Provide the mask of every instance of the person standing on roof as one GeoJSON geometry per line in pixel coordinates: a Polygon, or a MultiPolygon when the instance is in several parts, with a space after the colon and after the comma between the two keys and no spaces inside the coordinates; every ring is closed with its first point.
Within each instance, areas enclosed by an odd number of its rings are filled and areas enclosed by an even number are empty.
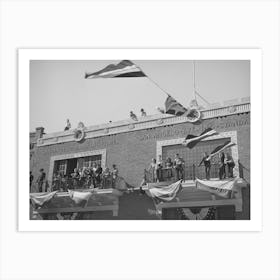
{"type": "Polygon", "coordinates": [[[130,118],[135,121],[138,121],[137,116],[132,112],[134,111],[130,111],[130,118]]]}

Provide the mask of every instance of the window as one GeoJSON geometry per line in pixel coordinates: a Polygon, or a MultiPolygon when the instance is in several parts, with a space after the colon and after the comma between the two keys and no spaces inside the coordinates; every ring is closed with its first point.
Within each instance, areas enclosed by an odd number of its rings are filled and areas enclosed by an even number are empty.
{"type": "Polygon", "coordinates": [[[93,167],[93,165],[94,163],[99,164],[101,164],[101,155],[93,155],[95,156],[84,157],[80,162],[79,168],[86,167],[93,167]]]}
{"type": "Polygon", "coordinates": [[[65,175],[66,174],[67,162],[66,160],[59,160],[61,161],[57,161],[57,169],[56,167],[57,172],[65,175]]]}

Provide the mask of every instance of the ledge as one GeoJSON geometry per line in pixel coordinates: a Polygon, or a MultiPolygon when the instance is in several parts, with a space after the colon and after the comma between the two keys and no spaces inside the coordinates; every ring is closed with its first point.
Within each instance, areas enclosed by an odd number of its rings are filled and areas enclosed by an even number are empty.
{"type": "MultiPolygon", "coordinates": [[[[116,122],[86,127],[85,132],[85,139],[88,139],[97,137],[117,134],[126,132],[135,131],[152,128],[183,123],[189,122],[187,118],[182,116],[178,117],[172,115],[164,114],[158,114],[145,117],[140,117],[138,121],[134,121],[130,119],[120,121],[116,122]]],[[[201,119],[209,119],[219,117],[227,116],[237,114],[250,112],[250,105],[249,101],[244,103],[240,103],[235,105],[225,106],[217,108],[201,110],[201,119]]],[[[48,134],[45,134],[42,138],[38,139],[37,144],[38,147],[50,145],[54,145],[60,143],[71,142],[75,141],[74,136],[74,130],[68,130],[70,131],[65,131],[48,134]]]]}

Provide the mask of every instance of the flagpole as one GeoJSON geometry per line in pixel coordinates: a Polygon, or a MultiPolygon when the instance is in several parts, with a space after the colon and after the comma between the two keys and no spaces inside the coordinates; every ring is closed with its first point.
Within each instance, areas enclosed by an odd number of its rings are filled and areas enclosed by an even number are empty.
{"type": "Polygon", "coordinates": [[[195,62],[193,59],[193,92],[194,98],[197,102],[196,94],[196,90],[195,77],[196,79],[195,74],[195,62]]]}
{"type": "Polygon", "coordinates": [[[165,90],[157,83],[149,77],[146,73],[146,72],[143,71],[142,68],[133,61],[133,62],[145,75],[148,79],[162,91],[168,96],[170,96],[170,94],[165,90]]]}

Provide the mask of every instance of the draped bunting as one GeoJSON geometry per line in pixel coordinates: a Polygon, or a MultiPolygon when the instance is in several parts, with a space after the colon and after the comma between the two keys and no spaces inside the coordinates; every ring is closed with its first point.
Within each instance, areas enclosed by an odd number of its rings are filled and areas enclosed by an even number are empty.
{"type": "Polygon", "coordinates": [[[213,220],[217,219],[215,217],[216,208],[214,207],[206,207],[202,208],[197,212],[194,213],[192,209],[188,208],[178,208],[177,210],[178,214],[182,217],[183,220],[213,220]]]}
{"type": "Polygon", "coordinates": [[[86,204],[91,196],[92,196],[93,193],[91,192],[83,192],[68,190],[69,196],[76,204],[80,204],[82,203],[86,204]]]}
{"type": "Polygon", "coordinates": [[[158,198],[165,201],[170,201],[174,199],[179,191],[181,190],[181,180],[178,181],[168,186],[163,186],[159,188],[156,187],[150,188],[145,192],[149,193],[147,194],[154,198],[158,198]]]}
{"type": "Polygon", "coordinates": [[[235,178],[227,180],[212,181],[208,180],[204,180],[196,179],[196,186],[198,189],[207,191],[217,195],[225,198],[229,198],[234,187],[237,179],[235,178]]]}
{"type": "Polygon", "coordinates": [[[32,193],[30,194],[30,198],[33,204],[35,204],[37,206],[42,206],[47,202],[53,198],[53,196],[58,192],[56,191],[49,193],[32,193]]]}

